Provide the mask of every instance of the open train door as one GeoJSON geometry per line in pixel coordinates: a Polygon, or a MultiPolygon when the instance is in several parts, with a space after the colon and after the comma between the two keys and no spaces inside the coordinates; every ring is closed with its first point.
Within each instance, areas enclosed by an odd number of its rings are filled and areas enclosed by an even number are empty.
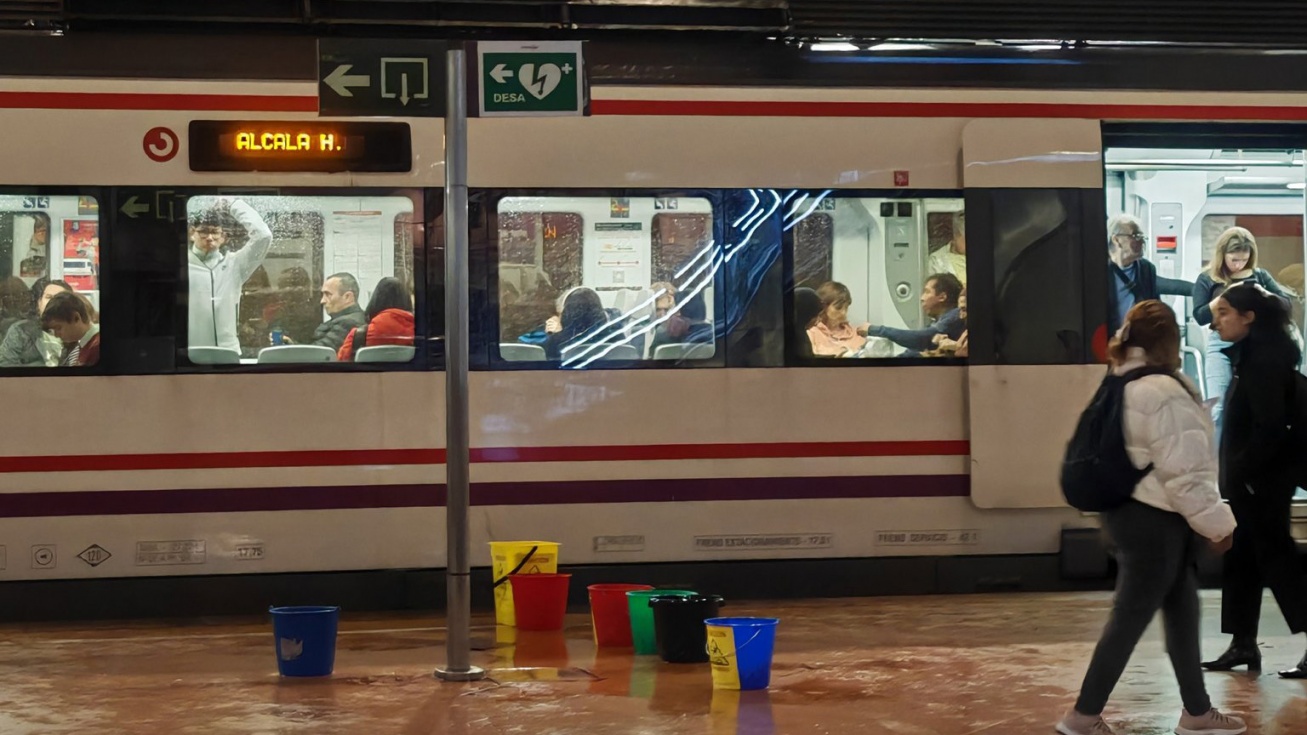
{"type": "Polygon", "coordinates": [[[1106,371],[1098,358],[1105,331],[1107,258],[1100,122],[1095,120],[979,119],[964,127],[961,160],[968,225],[969,416],[972,500],[981,508],[1043,508],[1064,506],[1058,482],[1061,459],[1077,418],[1106,371]]]}

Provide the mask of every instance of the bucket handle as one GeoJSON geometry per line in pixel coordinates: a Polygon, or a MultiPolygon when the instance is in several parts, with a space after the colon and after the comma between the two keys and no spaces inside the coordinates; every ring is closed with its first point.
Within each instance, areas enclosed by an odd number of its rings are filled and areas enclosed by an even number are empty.
{"type": "Polygon", "coordinates": [[[498,587],[507,581],[510,576],[520,571],[531,558],[537,550],[539,546],[533,546],[514,568],[504,576],[493,582],[493,587],[498,587]]]}

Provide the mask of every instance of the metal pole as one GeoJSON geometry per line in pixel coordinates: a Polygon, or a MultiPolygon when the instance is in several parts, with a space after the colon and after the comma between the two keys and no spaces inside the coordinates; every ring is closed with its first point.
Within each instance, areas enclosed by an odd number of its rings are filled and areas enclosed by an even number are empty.
{"type": "Polygon", "coordinates": [[[445,116],[445,330],[447,525],[447,659],[445,667],[436,670],[435,675],[445,681],[472,681],[485,677],[484,670],[470,665],[470,579],[468,526],[469,502],[469,426],[468,393],[469,313],[468,282],[467,129],[465,51],[460,48],[448,50],[446,55],[447,105],[445,116]]]}

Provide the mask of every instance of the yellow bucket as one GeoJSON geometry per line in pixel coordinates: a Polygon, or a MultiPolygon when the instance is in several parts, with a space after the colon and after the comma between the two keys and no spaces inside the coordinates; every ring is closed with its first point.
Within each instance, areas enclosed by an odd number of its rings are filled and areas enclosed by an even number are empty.
{"type": "Polygon", "coordinates": [[[507,578],[512,574],[556,574],[559,543],[540,541],[506,541],[502,542],[490,542],[492,561],[492,573],[497,624],[515,626],[515,616],[511,583],[507,578]]]}

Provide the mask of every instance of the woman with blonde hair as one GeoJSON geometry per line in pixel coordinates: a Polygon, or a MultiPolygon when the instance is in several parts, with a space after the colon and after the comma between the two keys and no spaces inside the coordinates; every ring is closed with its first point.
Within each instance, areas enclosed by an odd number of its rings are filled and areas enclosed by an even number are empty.
{"type": "Polygon", "coordinates": [[[1158,610],[1162,611],[1166,645],[1184,705],[1175,733],[1179,735],[1238,735],[1246,730],[1243,721],[1214,709],[1204,683],[1200,659],[1200,605],[1195,561],[1201,535],[1221,553],[1228,549],[1237,524],[1231,510],[1223,504],[1217,488],[1217,462],[1211,425],[1193,388],[1180,372],[1180,335],[1175,311],[1158,300],[1135,303],[1109,347],[1113,374],[1124,377],[1122,425],[1127,455],[1136,469],[1152,468],[1135,486],[1128,501],[1101,514],[1101,525],[1114,544],[1119,569],[1112,611],[1092,657],[1076,703],[1055,729],[1063,735],[1113,735],[1101,714],[1133,651],[1158,610]]]}
{"type": "MultiPolygon", "coordinates": [[[[1193,292],[1193,316],[1199,325],[1211,325],[1213,320],[1212,304],[1230,286],[1250,281],[1258,284],[1270,292],[1287,299],[1288,295],[1270,274],[1257,266],[1257,246],[1255,238],[1249,230],[1241,227],[1230,227],[1218,237],[1213,255],[1207,267],[1197,280],[1193,292]]],[[[1221,429],[1224,395],[1230,383],[1232,375],[1230,359],[1222,352],[1232,344],[1222,339],[1216,331],[1211,331],[1206,338],[1204,364],[1206,396],[1216,401],[1211,412],[1218,437],[1221,429]]]]}

